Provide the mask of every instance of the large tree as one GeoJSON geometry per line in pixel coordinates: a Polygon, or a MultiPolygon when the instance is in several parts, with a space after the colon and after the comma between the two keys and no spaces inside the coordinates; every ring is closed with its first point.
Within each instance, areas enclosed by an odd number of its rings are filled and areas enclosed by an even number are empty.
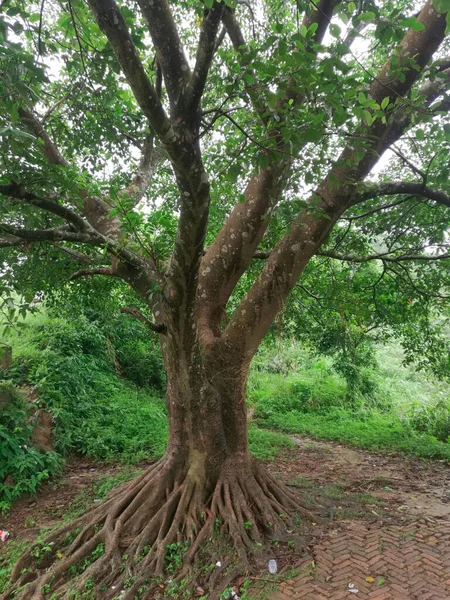
{"type": "MultiPolygon", "coordinates": [[[[248,453],[245,383],[252,356],[308,264],[317,256],[346,261],[378,260],[380,279],[388,269],[420,288],[422,265],[446,263],[445,245],[450,203],[447,180],[432,165],[445,169],[444,159],[432,156],[448,144],[446,124],[450,63],[445,54],[446,0],[430,0],[422,7],[411,8],[408,2],[341,4],[336,0],[294,3],[265,0],[255,4],[213,1],[122,0],[69,0],[68,4],[39,3],[35,8],[16,0],[2,2],[2,126],[0,202],[4,286],[35,285],[40,267],[52,263],[51,275],[42,276],[42,290],[51,278],[65,280],[69,260],[72,280],[88,276],[121,278],[134,290],[139,305],[122,309],[147,323],[150,335],[159,335],[167,377],[167,406],[170,434],[164,457],[98,507],[47,536],[45,559],[31,547],[15,566],[7,598],[43,598],[49,589],[63,597],[93,581],[101,597],[111,597],[127,581],[124,598],[148,597],[152,579],[164,573],[167,545],[186,542],[181,576],[193,571],[200,552],[214,554],[214,532],[231,541],[233,551],[213,573],[210,586],[223,586],[248,567],[250,555],[270,538],[285,539],[297,518],[307,514],[298,495],[273,478],[248,453]],[[389,181],[381,175],[365,182],[382,155],[394,147],[399,178],[389,181]],[[343,254],[341,242],[351,223],[357,238],[343,254]],[[88,558],[88,567],[70,582],[70,575],[88,558]]],[[[445,279],[432,273],[437,298],[445,279]]]]}

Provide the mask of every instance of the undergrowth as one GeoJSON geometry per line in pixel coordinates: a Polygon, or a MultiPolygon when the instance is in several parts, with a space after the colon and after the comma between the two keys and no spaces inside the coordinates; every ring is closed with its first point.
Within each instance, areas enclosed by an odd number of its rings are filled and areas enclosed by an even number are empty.
{"type": "Polygon", "coordinates": [[[401,349],[395,344],[378,348],[378,369],[369,373],[372,378],[371,394],[357,396],[349,402],[346,381],[334,369],[330,359],[312,354],[301,347],[291,347],[283,346],[276,351],[264,348],[257,358],[249,380],[248,399],[253,408],[256,421],[262,427],[290,434],[308,435],[319,438],[339,441],[362,448],[403,452],[425,458],[439,458],[450,459],[450,401],[445,383],[430,379],[410,366],[403,365],[401,349]]]}
{"type": "Polygon", "coordinates": [[[57,472],[61,465],[61,458],[70,453],[85,454],[94,458],[129,463],[155,459],[163,454],[167,439],[167,421],[162,393],[164,378],[160,356],[150,340],[144,345],[145,337],[140,324],[129,325],[124,334],[124,324],[105,326],[81,316],[72,322],[57,318],[52,318],[42,313],[30,316],[20,333],[12,333],[7,341],[13,348],[14,363],[11,369],[0,371],[0,379],[12,395],[13,401],[5,403],[0,426],[0,454],[5,460],[0,461],[0,510],[6,511],[14,499],[24,492],[31,493],[35,491],[40,481],[57,472]],[[52,434],[55,452],[40,452],[31,446],[32,416],[40,408],[50,413],[53,423],[52,434]],[[119,350],[112,343],[120,343],[124,336],[136,341],[135,347],[124,341],[119,350]],[[143,386],[145,371],[147,375],[147,385],[143,386]],[[142,369],[141,375],[137,378],[136,369],[142,369]]]}
{"type": "Polygon", "coordinates": [[[40,453],[32,444],[32,432],[33,428],[29,420],[29,413],[30,407],[24,396],[15,390],[11,384],[0,382],[0,513],[6,511],[14,500],[18,498],[22,493],[34,493],[41,482],[49,477],[51,473],[59,471],[62,465],[60,456],[55,452],[40,453]]]}

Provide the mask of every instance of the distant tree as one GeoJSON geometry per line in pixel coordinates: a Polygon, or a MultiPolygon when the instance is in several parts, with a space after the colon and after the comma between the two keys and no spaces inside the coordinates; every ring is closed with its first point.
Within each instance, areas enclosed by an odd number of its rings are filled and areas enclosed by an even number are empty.
{"type": "Polygon", "coordinates": [[[0,33],[2,49],[0,223],[4,290],[16,289],[29,302],[32,291],[52,289],[72,279],[95,276],[121,279],[135,291],[138,306],[123,306],[123,311],[140,319],[160,340],[167,377],[167,409],[171,436],[164,457],[102,504],[48,535],[45,555],[30,548],[16,563],[6,597],[42,599],[48,591],[64,598],[91,582],[108,599],[125,586],[123,598],[152,597],[152,578],[165,574],[168,547],[186,548],[179,578],[192,574],[197,560],[215,558],[214,531],[232,544],[234,554],[221,557],[222,566],[209,572],[211,590],[222,588],[250,566],[249,556],[270,538],[286,539],[297,516],[309,516],[298,494],[274,479],[248,452],[245,388],[249,365],[262,339],[315,255],[345,262],[377,261],[383,278],[406,279],[415,290],[433,284],[432,295],[445,297],[449,282],[447,245],[450,201],[448,178],[450,64],[445,37],[448,0],[429,0],[418,13],[408,2],[354,3],[263,0],[253,5],[245,2],[138,0],[138,7],[125,0],[69,0],[67,4],[3,1],[0,33]],[[395,153],[390,171],[396,178],[368,177],[388,148],[395,153]]]}

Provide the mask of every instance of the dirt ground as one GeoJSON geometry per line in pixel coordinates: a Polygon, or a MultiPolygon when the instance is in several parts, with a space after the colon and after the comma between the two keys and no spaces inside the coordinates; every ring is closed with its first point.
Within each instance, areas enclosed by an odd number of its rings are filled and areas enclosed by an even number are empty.
{"type": "MultiPolygon", "coordinates": [[[[313,537],[306,554],[296,566],[303,567],[310,565],[320,569],[326,558],[319,564],[320,552],[329,552],[331,539],[335,544],[340,535],[348,541],[352,535],[364,541],[363,548],[354,552],[370,553],[370,542],[366,539],[376,531],[391,534],[418,523],[442,531],[442,527],[450,524],[450,465],[444,461],[425,461],[392,454],[384,454],[350,448],[334,443],[293,436],[295,448],[284,450],[275,462],[267,464],[270,471],[290,485],[300,488],[308,503],[322,506],[323,518],[314,524],[313,537]]],[[[80,500],[80,493],[84,493],[83,502],[96,502],[94,486],[106,476],[117,475],[121,467],[78,458],[68,463],[61,478],[45,484],[36,497],[21,499],[13,508],[7,518],[0,520],[0,528],[10,531],[10,539],[33,540],[40,529],[55,526],[80,500]]],[[[350,591],[352,572],[347,575],[348,582],[339,583],[334,572],[326,576],[322,588],[308,590],[306,583],[318,587],[320,580],[309,569],[306,582],[304,573],[286,583],[281,575],[274,580],[263,596],[279,600],[299,599],[320,600],[324,598],[352,598],[356,593],[350,591]]],[[[383,584],[383,595],[370,594],[370,589],[364,591],[363,574],[372,570],[363,557],[360,561],[361,574],[357,598],[403,599],[450,598],[450,586],[448,596],[442,595],[428,596],[409,591],[406,595],[390,590],[383,584]]],[[[289,569],[289,557],[276,556],[282,573],[289,569]]],[[[339,549],[332,561],[336,562],[345,550],[339,549]]],[[[0,557],[7,544],[0,544],[0,557]]],[[[384,568],[383,583],[387,572],[384,568]]],[[[401,587],[401,576],[397,583],[401,587]]]]}
{"type": "Polygon", "coordinates": [[[294,452],[286,451],[270,469],[281,474],[286,481],[303,477],[320,487],[335,485],[340,487],[346,495],[367,493],[376,498],[389,510],[393,509],[406,515],[419,515],[425,517],[450,518],[450,464],[443,460],[427,461],[391,454],[384,454],[358,449],[349,448],[337,443],[312,440],[304,437],[291,436],[297,446],[294,452]]]}

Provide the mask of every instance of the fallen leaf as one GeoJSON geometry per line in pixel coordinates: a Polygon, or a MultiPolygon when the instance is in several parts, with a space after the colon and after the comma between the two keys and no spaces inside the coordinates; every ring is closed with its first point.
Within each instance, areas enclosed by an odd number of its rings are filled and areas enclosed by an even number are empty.
{"type": "Polygon", "coordinates": [[[365,578],[366,582],[371,583],[372,583],[376,580],[373,577],[369,576],[365,578]]]}
{"type": "Polygon", "coordinates": [[[56,556],[58,559],[62,559],[63,558],[63,554],[60,552],[58,552],[57,551],[56,556]]]}
{"type": "Polygon", "coordinates": [[[385,579],[382,577],[377,581],[377,585],[380,586],[384,584],[385,583],[385,579]]]}

